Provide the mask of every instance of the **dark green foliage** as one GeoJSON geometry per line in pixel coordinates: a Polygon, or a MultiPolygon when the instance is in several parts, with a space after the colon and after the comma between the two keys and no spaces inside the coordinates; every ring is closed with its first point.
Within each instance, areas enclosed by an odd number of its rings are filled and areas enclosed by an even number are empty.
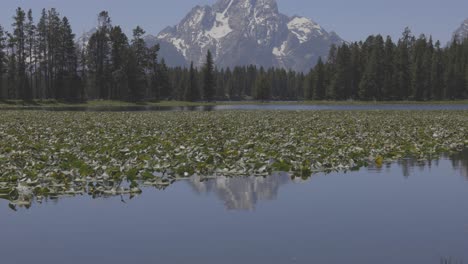
{"type": "Polygon", "coordinates": [[[385,75],[383,62],[384,58],[384,42],[382,37],[379,35],[375,37],[370,37],[366,42],[370,43],[371,48],[370,53],[359,88],[359,98],[363,100],[378,99],[382,99],[382,90],[384,83],[383,83],[385,75]]]}
{"type": "Polygon", "coordinates": [[[158,87],[159,93],[159,99],[166,99],[170,98],[171,94],[172,87],[173,87],[170,81],[169,71],[167,67],[164,59],[161,59],[160,63],[158,65],[158,71],[157,75],[159,88],[158,87]]]}
{"type": "Polygon", "coordinates": [[[337,99],[341,100],[343,99],[350,98],[352,89],[353,81],[353,74],[351,60],[351,54],[349,46],[344,43],[341,48],[337,51],[335,71],[332,79],[332,83],[331,83],[334,96],[333,99],[337,99]]]}
{"type": "Polygon", "coordinates": [[[107,11],[102,11],[98,17],[98,26],[97,30],[90,38],[87,47],[87,52],[88,58],[87,67],[89,70],[90,79],[92,80],[94,89],[96,92],[95,96],[104,99],[109,99],[110,81],[110,76],[111,70],[109,58],[110,58],[111,45],[110,40],[111,20],[107,11]]]}
{"type": "Polygon", "coordinates": [[[271,84],[269,80],[268,75],[262,72],[264,70],[262,69],[261,69],[256,81],[255,86],[255,93],[254,98],[257,100],[263,101],[267,101],[270,99],[271,93],[271,84]]]}
{"type": "Polygon", "coordinates": [[[129,49],[128,38],[123,32],[119,25],[112,28],[110,33],[111,49],[111,62],[112,60],[111,69],[111,81],[110,98],[116,100],[128,97],[128,79],[126,67],[129,53],[129,49]]]}
{"type": "Polygon", "coordinates": [[[26,68],[26,30],[25,26],[26,20],[26,14],[19,6],[14,17],[13,16],[14,22],[12,25],[13,28],[12,43],[14,46],[14,51],[16,54],[16,88],[19,93],[20,98],[27,100],[32,99],[32,93],[29,88],[29,84],[27,79],[26,68]]]}
{"type": "Polygon", "coordinates": [[[2,26],[0,24],[0,99],[4,99],[3,92],[4,75],[6,71],[6,64],[5,66],[6,60],[6,53],[5,51],[7,47],[6,44],[6,38],[4,30],[2,26]]]}
{"type": "Polygon", "coordinates": [[[204,93],[203,95],[206,101],[213,101],[215,93],[215,84],[214,67],[214,63],[212,55],[210,51],[207,52],[206,61],[203,70],[204,79],[203,88],[204,93]]]}
{"type": "Polygon", "coordinates": [[[160,49],[160,48],[159,44],[153,46],[148,49],[148,56],[147,71],[149,74],[150,81],[148,95],[152,100],[160,100],[160,87],[158,75],[159,71],[158,58],[158,53],[160,49]]]}
{"type": "Polygon", "coordinates": [[[199,100],[199,92],[198,81],[196,71],[192,62],[190,67],[189,78],[189,82],[186,88],[184,95],[184,100],[186,101],[193,102],[199,100]]]}
{"type": "Polygon", "coordinates": [[[315,86],[314,84],[315,94],[314,99],[321,100],[325,99],[326,91],[326,81],[325,83],[326,74],[325,67],[323,63],[321,58],[319,58],[318,62],[314,70],[313,74],[316,76],[314,76],[315,86]]]}

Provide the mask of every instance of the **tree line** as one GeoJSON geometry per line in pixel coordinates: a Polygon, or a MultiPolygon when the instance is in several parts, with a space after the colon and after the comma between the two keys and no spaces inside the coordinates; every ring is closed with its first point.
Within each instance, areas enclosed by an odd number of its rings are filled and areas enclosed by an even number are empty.
{"type": "Polygon", "coordinates": [[[423,35],[416,39],[407,28],[396,44],[389,36],[385,39],[380,35],[370,36],[364,42],[344,43],[340,46],[332,46],[326,60],[320,58],[316,66],[307,73],[277,68],[266,69],[254,65],[217,69],[213,61],[213,55],[208,51],[204,67],[196,68],[193,63],[188,67],[168,67],[164,59],[159,58],[160,45],[148,46],[144,39],[145,31],[139,26],[134,29],[130,40],[120,26],[114,26],[107,11],[102,11],[98,16],[96,29],[90,37],[78,42],[67,17],[62,17],[56,9],[42,10],[39,20],[36,24],[31,12],[18,8],[13,18],[12,32],[6,32],[0,24],[0,99],[40,100],[53,99],[77,102],[95,99],[136,101],[147,100],[181,100],[185,101],[242,100],[251,99],[264,100],[436,100],[468,98],[468,40],[455,39],[446,47],[423,35]]]}
{"type": "Polygon", "coordinates": [[[306,99],[325,99],[344,100],[348,99],[371,100],[439,100],[468,98],[468,40],[455,39],[446,47],[442,47],[439,41],[434,43],[431,37],[427,38],[424,34],[415,39],[407,27],[396,44],[389,36],[385,39],[380,35],[370,36],[364,42],[346,43],[338,47],[332,45],[328,58],[325,63],[320,60],[316,66],[309,74],[307,87],[304,94],[306,99]]]}

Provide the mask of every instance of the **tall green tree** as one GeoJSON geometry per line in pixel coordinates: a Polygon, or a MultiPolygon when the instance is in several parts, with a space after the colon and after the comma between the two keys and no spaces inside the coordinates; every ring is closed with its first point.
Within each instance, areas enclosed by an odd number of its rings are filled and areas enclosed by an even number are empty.
{"type": "Polygon", "coordinates": [[[117,100],[125,98],[128,96],[128,81],[127,74],[126,70],[129,47],[128,39],[123,31],[120,26],[112,27],[110,34],[111,50],[111,74],[112,78],[110,92],[110,99],[117,100]]]}
{"type": "Polygon", "coordinates": [[[306,80],[307,80],[304,85],[304,99],[308,100],[312,100],[314,99],[315,91],[315,87],[316,83],[314,71],[312,68],[309,73],[307,75],[306,80]]]}
{"type": "Polygon", "coordinates": [[[321,100],[325,99],[326,93],[326,77],[325,66],[321,58],[319,58],[316,66],[314,71],[315,77],[315,99],[320,100],[321,100]]]}
{"type": "Polygon", "coordinates": [[[26,13],[19,6],[16,10],[16,13],[14,17],[14,23],[12,24],[13,30],[13,40],[15,47],[17,66],[17,89],[19,93],[20,98],[26,100],[32,99],[32,94],[29,88],[27,76],[26,71],[26,61],[27,57],[26,48],[26,27],[25,29],[26,13]]]}
{"type": "Polygon", "coordinates": [[[384,66],[383,62],[384,56],[384,42],[382,36],[379,35],[373,38],[371,51],[360,85],[359,96],[361,100],[381,99],[381,90],[383,86],[384,74],[384,66]]]}
{"type": "Polygon", "coordinates": [[[211,53],[209,50],[207,53],[206,60],[205,64],[203,68],[204,81],[203,85],[204,97],[206,101],[213,101],[215,93],[214,64],[213,58],[211,53]]]}
{"type": "Polygon", "coordinates": [[[426,37],[422,34],[417,40],[414,45],[413,57],[412,70],[412,82],[411,80],[412,87],[411,94],[411,98],[417,100],[422,100],[426,99],[427,95],[427,91],[429,91],[430,71],[430,61],[432,58],[432,48],[427,41],[426,37]]]}
{"type": "Polygon", "coordinates": [[[15,50],[15,39],[13,35],[9,33],[7,34],[8,42],[8,53],[7,57],[8,62],[7,73],[7,81],[8,85],[7,90],[7,94],[8,99],[16,99],[18,94],[17,92],[18,88],[17,81],[17,60],[15,50]]]}
{"type": "Polygon", "coordinates": [[[402,36],[398,42],[396,53],[395,75],[395,79],[397,91],[397,99],[401,100],[409,97],[411,89],[411,71],[410,50],[412,47],[412,37],[411,32],[407,27],[402,36]]]}
{"type": "Polygon", "coordinates": [[[186,101],[193,102],[199,99],[199,91],[197,75],[196,69],[194,67],[193,62],[191,62],[189,73],[189,82],[186,88],[184,95],[184,100],[186,101]]]}
{"type": "Polygon", "coordinates": [[[147,82],[145,72],[147,65],[147,48],[144,40],[143,39],[145,32],[141,27],[137,26],[133,31],[133,37],[131,41],[131,49],[130,56],[131,63],[129,63],[129,69],[131,66],[129,77],[129,83],[131,98],[131,100],[135,101],[139,101],[143,99],[146,93],[147,86],[147,82]]]}
{"type": "Polygon", "coordinates": [[[331,83],[334,94],[333,99],[343,100],[344,99],[348,99],[352,97],[352,88],[353,82],[352,78],[353,76],[351,60],[351,53],[349,48],[347,44],[343,44],[337,51],[336,58],[335,73],[331,83]]]}
{"type": "Polygon", "coordinates": [[[37,32],[35,48],[36,52],[36,61],[38,61],[38,67],[36,71],[37,83],[36,88],[36,94],[39,99],[46,98],[46,87],[49,83],[48,78],[48,50],[47,48],[48,44],[48,28],[47,26],[48,22],[48,18],[46,10],[42,8],[41,16],[39,22],[37,26],[37,32]]]}
{"type": "Polygon", "coordinates": [[[431,99],[441,100],[444,96],[444,86],[445,88],[444,81],[443,52],[439,41],[437,41],[435,45],[435,50],[432,56],[431,65],[430,81],[431,83],[431,99]]]}
{"type": "Polygon", "coordinates": [[[162,58],[158,65],[158,74],[159,82],[158,80],[160,97],[162,99],[169,99],[172,95],[172,89],[173,89],[175,85],[171,83],[170,78],[170,74],[164,58],[162,58]]]}
{"type": "Polygon", "coordinates": [[[150,98],[154,99],[155,100],[160,100],[160,79],[158,74],[159,68],[158,57],[158,53],[160,49],[160,45],[156,44],[148,49],[148,62],[147,64],[148,70],[147,70],[150,76],[150,98]]]}
{"type": "Polygon", "coordinates": [[[28,10],[27,17],[27,21],[25,25],[26,37],[26,56],[28,59],[28,64],[29,84],[31,91],[31,97],[33,96],[32,92],[33,92],[35,84],[34,76],[36,72],[37,67],[36,52],[35,47],[36,49],[36,28],[33,17],[31,8],[28,10]]]}
{"type": "Polygon", "coordinates": [[[255,93],[254,98],[257,100],[263,101],[267,101],[270,99],[271,93],[270,95],[271,89],[271,84],[267,76],[267,74],[262,72],[262,69],[257,77],[257,79],[255,85],[255,93]]]}
{"type": "Polygon", "coordinates": [[[111,51],[110,32],[112,27],[111,23],[111,19],[107,11],[102,11],[98,16],[98,24],[97,31],[90,37],[87,48],[88,62],[87,62],[89,73],[92,77],[93,83],[94,96],[103,99],[109,99],[111,69],[110,56],[111,51]]]}
{"type": "Polygon", "coordinates": [[[51,8],[53,9],[48,10],[47,19],[47,61],[48,66],[47,68],[48,72],[47,74],[48,84],[46,88],[47,98],[58,98],[61,92],[60,90],[61,80],[59,80],[58,76],[62,62],[63,51],[61,50],[62,46],[62,36],[61,32],[62,28],[62,20],[58,12],[55,8],[51,8]]]}
{"type": "Polygon", "coordinates": [[[4,85],[4,75],[6,71],[6,64],[5,66],[7,56],[5,51],[7,47],[6,40],[6,35],[4,30],[2,26],[0,24],[0,99],[3,99],[4,85]]]}
{"type": "Polygon", "coordinates": [[[396,94],[395,87],[396,89],[395,74],[395,45],[392,40],[390,36],[387,36],[385,43],[384,52],[383,64],[384,76],[381,93],[381,98],[387,100],[391,100],[396,98],[396,94]]]}
{"type": "Polygon", "coordinates": [[[75,35],[72,31],[71,26],[67,17],[63,17],[60,32],[61,33],[60,40],[61,46],[59,49],[60,57],[59,55],[58,78],[57,78],[61,85],[57,85],[57,98],[70,100],[74,101],[78,101],[82,100],[81,95],[81,86],[82,84],[78,74],[78,52],[75,43],[75,35]]]}
{"type": "Polygon", "coordinates": [[[326,89],[325,98],[328,99],[333,99],[336,97],[336,93],[335,88],[333,84],[336,74],[337,58],[337,50],[338,50],[337,46],[333,44],[330,48],[328,56],[326,65],[325,66],[325,83],[326,89]]]}

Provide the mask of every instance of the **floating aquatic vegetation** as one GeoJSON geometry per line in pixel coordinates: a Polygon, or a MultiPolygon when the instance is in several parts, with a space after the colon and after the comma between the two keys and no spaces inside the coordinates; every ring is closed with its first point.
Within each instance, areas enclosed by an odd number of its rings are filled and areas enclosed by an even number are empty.
{"type": "Polygon", "coordinates": [[[268,175],[275,171],[284,171],[300,177],[307,177],[316,172],[358,169],[371,163],[377,166],[405,157],[420,159],[434,158],[443,153],[460,150],[468,147],[468,111],[325,111],[321,112],[301,111],[296,112],[270,111],[171,112],[125,113],[50,112],[30,111],[2,111],[0,118],[0,198],[7,199],[14,205],[22,206],[29,205],[33,199],[55,198],[66,195],[91,195],[95,197],[126,194],[132,195],[140,193],[140,186],[168,187],[175,180],[193,175],[225,176],[268,175]]]}

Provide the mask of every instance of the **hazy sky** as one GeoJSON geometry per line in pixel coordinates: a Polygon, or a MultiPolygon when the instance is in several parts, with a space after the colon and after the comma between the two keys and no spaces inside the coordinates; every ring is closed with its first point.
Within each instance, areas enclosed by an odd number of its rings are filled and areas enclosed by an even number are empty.
{"type": "MultiPolygon", "coordinates": [[[[287,15],[301,15],[311,18],[320,24],[328,31],[335,31],[344,39],[350,41],[365,39],[368,35],[379,33],[398,38],[405,27],[409,26],[415,34],[425,33],[445,43],[450,39],[452,33],[468,16],[468,0],[462,0],[277,0],[281,12],[287,15]]],[[[70,19],[76,33],[80,34],[94,26],[97,14],[101,10],[109,10],[113,23],[122,25],[128,33],[135,25],[141,25],[148,33],[156,34],[166,26],[177,24],[194,5],[212,4],[216,0],[1,0],[0,17],[0,24],[8,29],[16,7],[20,6],[26,9],[33,8],[36,20],[42,8],[56,7],[61,14],[66,16],[70,19]]]]}

